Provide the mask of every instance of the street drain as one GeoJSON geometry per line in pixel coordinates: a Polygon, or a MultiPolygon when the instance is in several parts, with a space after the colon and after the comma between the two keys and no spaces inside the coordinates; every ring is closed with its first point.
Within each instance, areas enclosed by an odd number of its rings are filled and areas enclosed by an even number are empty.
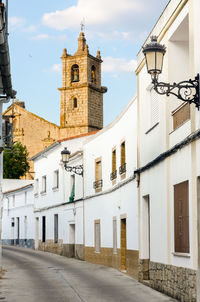
{"type": "Polygon", "coordinates": [[[0,297],[0,300],[4,300],[6,298],[4,297],[0,297]]]}

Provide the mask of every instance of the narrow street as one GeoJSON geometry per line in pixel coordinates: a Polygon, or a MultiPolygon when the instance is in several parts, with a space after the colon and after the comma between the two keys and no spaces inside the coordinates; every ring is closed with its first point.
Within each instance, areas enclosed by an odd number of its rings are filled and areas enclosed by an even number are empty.
{"type": "Polygon", "coordinates": [[[63,257],[48,253],[40,252],[22,248],[5,246],[3,249],[3,266],[6,271],[0,283],[0,300],[12,302],[62,302],[77,302],[81,301],[94,302],[98,301],[105,302],[113,301],[150,302],[169,302],[176,301],[153,290],[139,283],[130,277],[111,268],[63,257]]]}

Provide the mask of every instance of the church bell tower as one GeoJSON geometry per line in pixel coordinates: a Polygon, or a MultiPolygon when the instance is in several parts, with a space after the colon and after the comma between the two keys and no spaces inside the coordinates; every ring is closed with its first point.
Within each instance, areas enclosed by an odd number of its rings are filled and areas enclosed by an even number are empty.
{"type": "Polygon", "coordinates": [[[81,31],[78,39],[78,49],[74,55],[69,55],[66,49],[64,49],[62,57],[62,88],[59,88],[61,95],[60,122],[61,132],[69,137],[102,129],[103,125],[103,93],[107,92],[107,88],[101,86],[101,67],[102,59],[101,61],[100,51],[97,51],[97,56],[95,57],[90,54],[84,33],[81,31]]]}

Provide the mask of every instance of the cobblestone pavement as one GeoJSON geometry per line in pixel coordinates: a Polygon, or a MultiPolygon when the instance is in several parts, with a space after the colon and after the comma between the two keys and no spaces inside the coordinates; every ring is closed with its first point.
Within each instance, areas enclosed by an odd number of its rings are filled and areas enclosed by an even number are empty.
{"type": "Polygon", "coordinates": [[[53,254],[30,250],[24,248],[12,247],[3,247],[3,266],[6,271],[0,283],[0,300],[10,302],[81,302],[119,302],[117,301],[128,302],[173,302],[177,301],[145,286],[128,276],[114,269],[77,260],[60,256],[53,254]]]}

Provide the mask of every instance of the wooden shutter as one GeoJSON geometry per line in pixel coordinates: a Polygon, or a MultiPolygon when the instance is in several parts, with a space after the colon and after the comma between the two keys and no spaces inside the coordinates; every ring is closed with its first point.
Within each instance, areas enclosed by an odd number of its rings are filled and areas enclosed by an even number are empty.
{"type": "Polygon", "coordinates": [[[116,170],[116,152],[115,148],[112,152],[112,172],[115,172],[116,170]]]}
{"type": "Polygon", "coordinates": [[[176,111],[172,112],[173,120],[173,128],[174,130],[178,128],[180,126],[185,122],[190,119],[190,105],[191,104],[187,103],[183,106],[179,108],[181,109],[175,110],[176,111]]]}
{"type": "Polygon", "coordinates": [[[125,143],[124,141],[121,145],[121,165],[124,165],[126,161],[125,160],[125,143]]]}
{"type": "Polygon", "coordinates": [[[95,222],[95,250],[96,252],[100,252],[100,222],[95,222]]]}
{"type": "Polygon", "coordinates": [[[58,243],[58,214],[55,214],[54,217],[54,242],[57,243],[58,243]]]}
{"type": "Polygon", "coordinates": [[[174,186],[174,228],[175,248],[175,252],[185,253],[189,253],[189,198],[188,181],[186,181],[181,183],[174,186]]]}
{"type": "Polygon", "coordinates": [[[116,253],[117,253],[117,223],[116,219],[113,219],[113,252],[116,253]]]}

